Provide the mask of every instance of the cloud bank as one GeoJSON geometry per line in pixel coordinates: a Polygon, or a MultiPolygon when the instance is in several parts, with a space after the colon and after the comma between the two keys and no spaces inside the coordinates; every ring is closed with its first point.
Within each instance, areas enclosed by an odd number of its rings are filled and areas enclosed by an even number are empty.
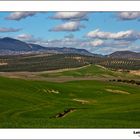
{"type": "Polygon", "coordinates": [[[90,31],[89,34],[88,32],[86,36],[90,38],[96,38],[103,39],[107,39],[122,40],[135,40],[140,39],[140,32],[139,32],[132,30],[123,31],[112,33],[113,32],[108,32],[100,31],[100,29],[95,29],[97,30],[90,31]]]}
{"type": "Polygon", "coordinates": [[[8,20],[17,20],[18,21],[22,19],[26,19],[25,18],[33,16],[39,12],[34,12],[30,11],[32,12],[13,12],[8,16],[5,18],[8,20]]]}
{"type": "Polygon", "coordinates": [[[56,12],[56,14],[50,18],[54,19],[65,20],[78,20],[76,21],[84,20],[88,20],[87,16],[88,12],[56,12]]]}
{"type": "Polygon", "coordinates": [[[118,19],[125,20],[131,20],[140,19],[140,12],[119,12],[118,17],[120,18],[118,19]]]}
{"type": "Polygon", "coordinates": [[[10,28],[2,27],[0,29],[0,33],[15,32],[17,32],[21,30],[21,29],[10,28]]]}
{"type": "Polygon", "coordinates": [[[81,26],[80,22],[73,21],[67,22],[60,25],[56,26],[49,30],[52,31],[56,32],[65,31],[71,32],[74,31],[79,31],[80,29],[86,27],[82,25],[81,26]]]}

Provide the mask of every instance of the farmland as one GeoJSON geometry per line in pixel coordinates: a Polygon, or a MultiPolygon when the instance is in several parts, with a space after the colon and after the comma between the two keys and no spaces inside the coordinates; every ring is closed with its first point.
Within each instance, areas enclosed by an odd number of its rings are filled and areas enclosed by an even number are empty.
{"type": "Polygon", "coordinates": [[[128,59],[116,58],[112,58],[96,56],[91,56],[76,54],[50,54],[46,53],[46,54],[39,55],[41,54],[30,55],[26,55],[8,56],[0,56],[0,63],[1,63],[0,67],[0,71],[3,72],[3,71],[6,72],[25,71],[36,72],[41,71],[45,71],[61,69],[70,68],[74,68],[89,65],[89,64],[100,65],[113,70],[117,70],[121,69],[125,71],[126,70],[139,70],[140,68],[140,60],[138,59],[128,59]]]}
{"type": "Polygon", "coordinates": [[[16,79],[0,78],[0,96],[1,102],[0,127],[3,128],[39,128],[37,127],[46,128],[118,128],[129,128],[131,127],[136,128],[140,126],[139,121],[139,116],[140,114],[139,109],[140,103],[139,104],[140,97],[139,92],[139,87],[134,85],[124,85],[116,83],[97,81],[77,81],[62,83],[56,83],[33,81],[29,81],[16,79]],[[64,117],[56,118],[55,115],[64,111],[71,108],[76,109],[64,117]]]}
{"type": "MultiPolygon", "coordinates": [[[[22,77],[10,78],[6,75],[6,71],[0,78],[0,121],[0,127],[3,128],[139,128],[140,126],[139,118],[140,112],[139,108],[140,102],[139,85],[128,83],[121,83],[116,81],[112,82],[110,79],[118,78],[125,79],[133,79],[139,81],[139,76],[125,72],[113,71],[109,69],[99,65],[89,65],[79,68],[48,72],[47,71],[39,72],[32,72],[35,76],[39,76],[37,80],[32,78],[28,78],[25,71],[26,77],[22,77]],[[61,77],[68,80],[61,81],[61,77]]],[[[7,72],[12,74],[14,72],[7,72]]],[[[18,72],[15,73],[18,75],[18,72]]],[[[31,72],[28,72],[29,75],[31,72]]]]}

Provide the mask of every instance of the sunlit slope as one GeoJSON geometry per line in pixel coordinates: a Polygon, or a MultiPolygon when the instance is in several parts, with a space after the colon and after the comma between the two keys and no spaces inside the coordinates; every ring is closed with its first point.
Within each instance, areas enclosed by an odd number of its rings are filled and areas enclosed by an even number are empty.
{"type": "Polygon", "coordinates": [[[87,66],[79,68],[74,69],[70,69],[59,71],[61,72],[57,71],[47,72],[43,72],[42,76],[49,77],[62,77],[66,76],[79,77],[91,77],[106,78],[126,78],[139,79],[140,77],[140,76],[131,74],[129,72],[125,72],[113,71],[107,68],[103,67],[99,65],[87,65],[87,66]]]}
{"type": "Polygon", "coordinates": [[[135,85],[125,84],[121,83],[104,82],[100,81],[77,81],[62,83],[53,83],[49,82],[33,81],[16,79],[2,78],[1,76],[0,81],[0,127],[3,128],[41,128],[103,128],[140,128],[140,123],[139,119],[140,113],[139,106],[140,108],[140,95],[139,91],[140,87],[135,85]],[[65,112],[70,109],[74,109],[63,116],[57,114],[65,112]]]}

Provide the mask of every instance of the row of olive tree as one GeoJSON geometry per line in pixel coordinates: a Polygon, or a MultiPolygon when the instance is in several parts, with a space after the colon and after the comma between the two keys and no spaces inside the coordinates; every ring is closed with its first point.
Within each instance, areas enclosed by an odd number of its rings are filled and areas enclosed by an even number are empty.
{"type": "Polygon", "coordinates": [[[121,79],[113,79],[108,81],[119,82],[128,83],[133,84],[140,85],[140,81],[133,80],[121,79]]]}

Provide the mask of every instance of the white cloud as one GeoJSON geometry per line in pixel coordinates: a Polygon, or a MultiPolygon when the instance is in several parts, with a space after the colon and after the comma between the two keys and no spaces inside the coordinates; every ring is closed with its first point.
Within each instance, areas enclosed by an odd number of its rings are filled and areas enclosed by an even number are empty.
{"type": "Polygon", "coordinates": [[[106,45],[104,44],[106,43],[102,40],[100,39],[97,39],[93,40],[86,40],[82,41],[81,39],[81,41],[79,45],[79,46],[84,47],[98,47],[106,45]]]}
{"type": "Polygon", "coordinates": [[[56,19],[65,20],[87,20],[88,19],[87,16],[88,12],[56,12],[56,13],[53,17],[52,15],[52,19],[56,19]]]}
{"type": "Polygon", "coordinates": [[[122,40],[135,40],[140,39],[140,32],[137,32],[133,30],[122,31],[114,33],[110,32],[105,32],[101,31],[98,29],[95,30],[88,33],[87,34],[86,36],[90,38],[96,38],[103,39],[107,39],[122,40]]]}
{"type": "Polygon", "coordinates": [[[94,40],[85,40],[82,42],[81,40],[80,46],[83,47],[94,47],[98,48],[103,47],[108,47],[112,48],[117,47],[115,48],[124,47],[131,45],[133,43],[130,41],[119,40],[121,41],[114,40],[112,41],[108,40],[110,41],[106,40],[96,39],[94,40]]]}
{"type": "Polygon", "coordinates": [[[64,39],[52,40],[44,41],[43,43],[42,41],[38,44],[46,47],[58,47],[63,48],[61,47],[74,48],[85,49],[91,52],[101,54],[107,54],[117,51],[129,50],[132,51],[140,51],[140,46],[138,46],[131,43],[133,42],[121,41],[114,41],[98,40],[99,39],[95,40],[84,39],[70,38],[72,39],[62,38],[64,39]]]}
{"type": "Polygon", "coordinates": [[[21,34],[17,36],[18,39],[27,40],[32,39],[34,37],[32,35],[26,34],[21,34]]]}
{"type": "Polygon", "coordinates": [[[100,46],[104,44],[104,41],[100,39],[98,39],[90,42],[91,46],[95,47],[100,46]]]}
{"type": "Polygon", "coordinates": [[[41,45],[47,47],[63,47],[82,48],[86,49],[93,48],[99,48],[99,49],[103,47],[106,48],[106,47],[113,48],[127,47],[131,45],[133,43],[130,41],[120,40],[116,40],[110,41],[111,40],[94,39],[90,39],[84,38],[86,39],[81,39],[75,38],[72,34],[65,36],[63,37],[65,38],[59,39],[49,40],[45,40],[38,38],[34,37],[33,35],[27,34],[21,34],[16,37],[16,38],[26,42],[29,43],[33,43],[41,45]]]}
{"type": "Polygon", "coordinates": [[[35,12],[29,11],[31,12],[12,12],[8,17],[7,15],[6,19],[11,20],[20,20],[30,16],[33,16],[39,12],[35,12]]]}
{"type": "Polygon", "coordinates": [[[80,39],[72,38],[70,39],[66,38],[62,38],[64,39],[51,40],[45,41],[44,44],[41,45],[45,45],[47,47],[61,47],[59,48],[63,47],[67,47],[70,48],[68,47],[75,48],[79,48],[81,43],[81,40],[80,39]]]}
{"type": "Polygon", "coordinates": [[[10,28],[2,27],[1,26],[0,31],[1,33],[12,32],[17,32],[21,30],[21,29],[10,28]]]}
{"type": "Polygon", "coordinates": [[[118,15],[121,20],[130,20],[139,19],[140,17],[140,12],[135,12],[131,11],[133,12],[119,12],[119,14],[118,15]]]}
{"type": "Polygon", "coordinates": [[[24,34],[20,34],[15,37],[17,39],[24,41],[28,43],[31,43],[40,44],[44,42],[45,41],[40,38],[37,38],[32,35],[23,33],[24,34]]]}
{"type": "Polygon", "coordinates": [[[78,22],[74,21],[69,21],[71,22],[67,22],[52,28],[52,29],[49,30],[52,31],[56,31],[54,32],[63,31],[77,31],[81,29],[79,28],[83,28],[85,27],[78,22]]]}

